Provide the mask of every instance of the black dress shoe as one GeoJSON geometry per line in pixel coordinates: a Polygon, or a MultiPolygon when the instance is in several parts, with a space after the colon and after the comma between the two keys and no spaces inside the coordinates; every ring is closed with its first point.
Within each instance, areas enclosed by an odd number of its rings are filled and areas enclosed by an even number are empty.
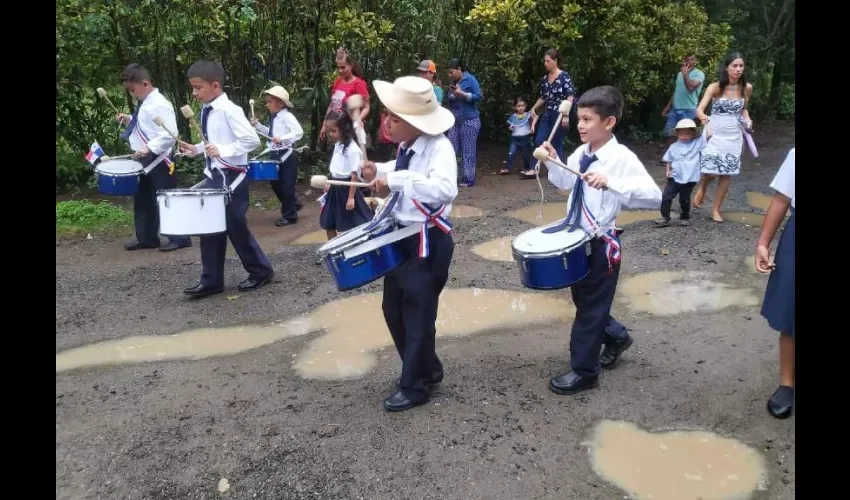
{"type": "Polygon", "coordinates": [[[148,249],[159,248],[159,244],[155,245],[144,244],[137,241],[132,241],[124,244],[124,248],[129,251],[141,249],[148,249]]]}
{"type": "Polygon", "coordinates": [[[220,293],[223,291],[223,286],[213,287],[199,284],[194,287],[184,289],[184,294],[189,295],[195,297],[203,297],[212,295],[220,293]]]}
{"type": "Polygon", "coordinates": [[[427,402],[427,399],[420,402],[414,402],[407,398],[401,390],[397,390],[397,391],[384,400],[383,403],[385,410],[392,412],[404,411],[423,404],[427,402]]]}
{"type": "Polygon", "coordinates": [[[570,395],[578,393],[582,391],[598,387],[598,376],[581,376],[571,371],[567,373],[551,379],[549,385],[550,390],[558,394],[565,395],[570,395]]]}
{"type": "Polygon", "coordinates": [[[271,280],[274,275],[273,271],[272,273],[265,277],[260,279],[249,278],[245,280],[238,285],[238,291],[250,291],[255,290],[260,288],[266,284],[271,280]]]}
{"type": "Polygon", "coordinates": [[[296,224],[297,223],[297,219],[285,219],[281,218],[275,221],[275,226],[280,227],[296,224]]]}
{"type": "Polygon", "coordinates": [[[303,209],[303,204],[299,202],[296,205],[296,211],[299,211],[303,209]]]}
{"type": "Polygon", "coordinates": [[[785,419],[791,416],[794,403],[795,390],[793,387],[785,386],[779,386],[767,403],[768,412],[774,417],[780,419],[785,419]]]}
{"type": "Polygon", "coordinates": [[[627,338],[623,341],[617,342],[606,343],[600,357],[600,363],[603,368],[610,369],[614,369],[620,357],[633,343],[633,338],[627,334],[627,338]]]}
{"type": "Polygon", "coordinates": [[[166,245],[159,247],[159,250],[163,252],[168,252],[176,250],[183,248],[191,247],[192,245],[191,239],[183,243],[169,242],[166,245]]]}

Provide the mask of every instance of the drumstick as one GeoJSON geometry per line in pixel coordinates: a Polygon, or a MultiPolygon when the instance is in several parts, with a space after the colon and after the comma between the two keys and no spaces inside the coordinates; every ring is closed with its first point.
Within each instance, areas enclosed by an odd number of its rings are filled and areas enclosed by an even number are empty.
{"type": "Polygon", "coordinates": [[[558,159],[550,157],[547,151],[544,147],[539,147],[534,150],[533,155],[538,161],[540,163],[545,163],[547,160],[562,168],[578,176],[583,178],[584,176],[582,173],[569,167],[558,159]]]}
{"type": "Polygon", "coordinates": [[[194,118],[194,113],[189,105],[184,105],[186,106],[181,107],[181,112],[186,119],[195,127],[205,145],[209,144],[203,134],[202,130],[194,118]]]}
{"type": "Polygon", "coordinates": [[[367,160],[366,145],[366,135],[360,117],[360,111],[363,105],[363,99],[361,95],[357,94],[353,94],[348,97],[346,104],[348,112],[350,113],[355,124],[355,134],[362,153],[363,159],[365,162],[367,160]]]}
{"type": "Polygon", "coordinates": [[[111,156],[105,155],[101,157],[101,161],[103,162],[111,160],[124,159],[134,156],[134,154],[129,154],[127,155],[115,156],[111,156]]]}
{"type": "Polygon", "coordinates": [[[108,96],[104,88],[98,87],[96,90],[98,94],[101,98],[105,99],[106,101],[112,108],[116,113],[117,114],[122,114],[117,108],[111,101],[108,96]]]}
{"type": "MultiPolygon", "coordinates": [[[[546,142],[551,143],[555,133],[560,126],[560,122],[564,116],[568,116],[572,104],[566,100],[561,102],[559,106],[559,114],[561,118],[552,128],[546,142]]],[[[537,170],[541,164],[540,159],[534,169],[537,170]]]]}
{"type": "Polygon", "coordinates": [[[251,118],[255,120],[256,119],[255,114],[254,108],[255,100],[253,99],[249,99],[249,103],[251,114],[251,118]]]}
{"type": "Polygon", "coordinates": [[[178,144],[181,142],[178,135],[174,133],[169,129],[166,126],[162,117],[158,116],[154,116],[153,120],[156,124],[164,129],[178,144]]]}
{"type": "Polygon", "coordinates": [[[310,183],[312,187],[319,188],[323,188],[328,185],[352,186],[357,187],[370,187],[370,183],[358,182],[344,181],[334,180],[330,180],[325,176],[319,175],[315,175],[311,177],[310,183]]]}

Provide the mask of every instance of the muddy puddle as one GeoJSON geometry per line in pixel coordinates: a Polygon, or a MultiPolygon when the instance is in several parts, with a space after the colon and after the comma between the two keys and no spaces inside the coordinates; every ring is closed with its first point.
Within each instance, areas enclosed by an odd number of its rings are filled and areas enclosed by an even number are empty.
{"type": "Polygon", "coordinates": [[[294,245],[320,245],[325,243],[328,241],[327,234],[325,230],[318,230],[305,234],[294,240],[289,244],[294,245]]]}
{"type": "MultiPolygon", "coordinates": [[[[539,203],[533,204],[521,209],[506,213],[505,215],[539,226],[551,223],[566,217],[567,209],[567,205],[565,201],[558,203],[547,203],[543,205],[543,211],[542,218],[538,218],[540,211],[540,207],[539,203]]],[[[616,221],[616,225],[620,227],[637,222],[653,220],[661,216],[657,211],[647,210],[623,210],[618,215],[616,221]]]]}
{"type": "Polygon", "coordinates": [[[309,332],[309,320],[299,318],[291,321],[274,323],[269,325],[253,325],[225,328],[204,328],[187,331],[172,335],[138,335],[96,343],[60,352],[56,357],[56,373],[80,368],[107,365],[116,365],[180,359],[201,359],[209,357],[231,355],[272,344],[283,339],[303,335],[309,332]]]}
{"type": "Polygon", "coordinates": [[[733,307],[745,307],[758,305],[761,301],[755,289],[739,288],[719,281],[720,275],[710,273],[688,272],[651,272],[649,273],[621,277],[617,292],[619,300],[624,300],[632,312],[643,312],[661,316],[667,316],[695,312],[711,312],[733,307]]]}
{"type": "Polygon", "coordinates": [[[592,465],[596,473],[628,494],[628,498],[660,500],[693,500],[706,499],[741,500],[750,498],[755,491],[766,489],[765,460],[759,452],[739,441],[704,431],[676,431],[656,433],[648,432],[631,423],[604,420],[594,428],[591,440],[585,444],[589,446],[592,465]]]}
{"type": "MultiPolygon", "coordinates": [[[[366,373],[377,364],[377,351],[386,348],[392,349],[392,358],[397,358],[392,340],[381,313],[381,292],[347,298],[327,304],[315,310],[311,315],[312,327],[324,330],[323,334],[312,342],[296,356],[293,366],[297,373],[305,378],[334,379],[357,377],[366,373]]],[[[526,326],[567,321],[574,317],[574,308],[567,295],[517,292],[491,289],[466,288],[462,289],[446,289],[441,296],[437,321],[437,338],[468,336],[488,331],[504,331],[521,330],[526,326]]]]}
{"type": "MultiPolygon", "coordinates": [[[[322,305],[306,315],[265,325],[253,325],[223,328],[205,328],[187,331],[172,335],[139,335],[101,342],[61,352],[56,355],[56,373],[79,368],[184,359],[191,360],[236,354],[269,345],[282,340],[315,332],[321,332],[304,350],[288,359],[298,373],[305,378],[340,379],[366,374],[377,363],[377,351],[394,345],[385,325],[381,308],[382,292],[348,297],[322,305]]],[[[568,321],[574,317],[574,308],[567,294],[529,293],[489,289],[466,288],[443,290],[438,313],[437,337],[460,337],[488,331],[505,331],[522,330],[525,326],[568,321]]]]}
{"type": "Polygon", "coordinates": [[[721,215],[725,222],[733,222],[750,226],[759,227],[764,223],[764,215],[748,212],[721,212],[721,215]]]}
{"type": "Polygon", "coordinates": [[[487,260],[502,262],[513,262],[511,243],[515,236],[509,236],[485,242],[472,247],[471,251],[477,255],[487,260]]]}
{"type": "Polygon", "coordinates": [[[772,195],[765,194],[760,192],[751,191],[746,193],[747,204],[756,209],[760,210],[767,211],[767,210],[772,199],[772,195]]]}
{"type": "Polygon", "coordinates": [[[484,211],[476,207],[471,206],[467,205],[453,205],[449,218],[466,218],[479,217],[484,215],[484,211]]]}

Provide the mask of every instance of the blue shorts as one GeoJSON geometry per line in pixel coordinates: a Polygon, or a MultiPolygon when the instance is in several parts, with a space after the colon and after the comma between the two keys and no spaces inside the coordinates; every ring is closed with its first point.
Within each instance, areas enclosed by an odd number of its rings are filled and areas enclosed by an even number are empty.
{"type": "Polygon", "coordinates": [[[668,113],[667,120],[665,124],[665,132],[667,136],[671,136],[675,135],[674,130],[677,123],[683,119],[690,119],[695,120],[696,116],[696,109],[671,109],[668,113]]]}

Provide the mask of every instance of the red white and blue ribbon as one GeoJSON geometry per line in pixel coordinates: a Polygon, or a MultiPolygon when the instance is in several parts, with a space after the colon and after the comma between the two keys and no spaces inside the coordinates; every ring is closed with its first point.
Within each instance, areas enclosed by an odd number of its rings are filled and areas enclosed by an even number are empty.
{"type": "MultiPolygon", "coordinates": [[[[141,141],[144,146],[148,146],[147,145],[149,141],[148,138],[141,129],[136,123],[133,131],[141,141]]],[[[174,167],[174,163],[165,152],[162,156],[162,161],[167,165],[169,169],[169,173],[172,174],[174,167]]],[[[152,164],[155,166],[158,162],[152,164]]],[[[152,167],[148,166],[152,171],[152,167]]]]}
{"type": "MultiPolygon", "coordinates": [[[[598,236],[605,242],[605,252],[608,263],[609,273],[614,265],[618,264],[621,260],[621,249],[619,239],[615,230],[616,229],[610,228],[598,236]]],[[[587,207],[586,203],[582,199],[582,213],[596,234],[600,228],[595,217],[587,207]]]]}
{"type": "Polygon", "coordinates": [[[428,235],[429,223],[433,223],[437,227],[448,235],[452,230],[452,224],[441,215],[445,211],[446,205],[441,205],[437,208],[433,208],[429,205],[420,202],[416,200],[412,200],[414,206],[427,218],[420,231],[420,241],[418,254],[420,258],[425,258],[429,256],[429,240],[428,235]]]}

